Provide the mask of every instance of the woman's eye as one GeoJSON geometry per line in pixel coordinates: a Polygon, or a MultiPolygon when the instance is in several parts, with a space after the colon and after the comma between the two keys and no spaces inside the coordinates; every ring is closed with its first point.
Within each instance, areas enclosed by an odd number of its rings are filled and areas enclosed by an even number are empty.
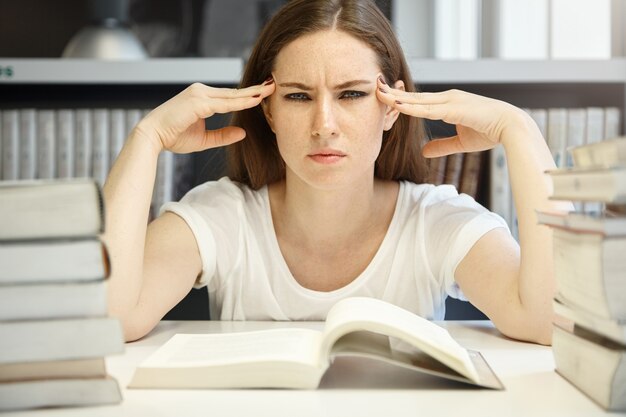
{"type": "Polygon", "coordinates": [[[284,97],[288,100],[297,101],[304,101],[309,100],[309,98],[307,94],[303,93],[290,93],[292,94],[288,94],[284,97]]]}
{"type": "Polygon", "coordinates": [[[356,99],[367,96],[367,93],[359,91],[346,91],[341,94],[340,98],[352,100],[350,99],[356,99]]]}

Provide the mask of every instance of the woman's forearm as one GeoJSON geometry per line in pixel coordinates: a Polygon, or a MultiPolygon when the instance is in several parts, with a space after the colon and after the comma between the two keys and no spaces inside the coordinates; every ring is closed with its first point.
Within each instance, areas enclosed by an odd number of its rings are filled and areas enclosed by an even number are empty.
{"type": "Polygon", "coordinates": [[[556,288],[553,266],[552,232],[548,227],[537,223],[536,210],[572,210],[572,203],[549,200],[552,190],[552,183],[545,171],[555,167],[550,151],[535,122],[524,112],[520,110],[514,116],[516,122],[501,140],[505,150],[513,196],[518,219],[521,261],[518,285],[519,296],[525,318],[530,322],[541,326],[540,332],[542,341],[549,343],[551,337],[552,301],[556,288]]]}
{"type": "Polygon", "coordinates": [[[145,241],[148,217],[156,173],[157,161],[160,150],[157,141],[153,141],[135,128],[129,136],[110,172],[103,189],[106,216],[105,231],[103,239],[109,251],[111,263],[111,274],[108,286],[108,294],[109,312],[112,316],[121,317],[130,311],[136,305],[141,287],[145,241]]]}

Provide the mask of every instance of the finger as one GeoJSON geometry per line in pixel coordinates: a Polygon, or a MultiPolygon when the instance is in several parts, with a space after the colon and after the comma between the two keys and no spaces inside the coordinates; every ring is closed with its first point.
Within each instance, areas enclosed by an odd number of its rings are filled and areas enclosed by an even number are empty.
{"type": "Polygon", "coordinates": [[[205,149],[216,147],[225,146],[236,142],[241,140],[245,138],[246,134],[245,130],[239,127],[232,126],[228,126],[220,129],[214,130],[209,130],[205,132],[203,143],[205,149]]]}
{"type": "Polygon", "coordinates": [[[384,83],[379,77],[378,82],[379,92],[404,102],[409,102],[419,104],[441,104],[449,102],[450,98],[448,92],[437,92],[433,93],[427,92],[409,92],[391,87],[384,83]]]}
{"type": "Polygon", "coordinates": [[[258,106],[264,97],[261,95],[250,97],[237,98],[229,99],[219,98],[197,99],[193,105],[197,109],[196,114],[203,119],[211,116],[216,113],[223,114],[242,110],[258,106]]]}
{"type": "Polygon", "coordinates": [[[423,146],[422,151],[422,155],[427,158],[441,157],[456,153],[462,153],[463,149],[458,137],[459,136],[452,136],[452,137],[436,139],[428,142],[423,146]]]}
{"type": "Polygon", "coordinates": [[[448,119],[448,111],[449,105],[445,104],[420,104],[408,103],[396,99],[390,95],[379,92],[378,95],[380,101],[389,106],[394,108],[404,114],[411,115],[409,116],[424,118],[432,120],[443,120],[447,122],[456,124],[457,123],[448,119]]]}
{"type": "Polygon", "coordinates": [[[259,94],[263,95],[264,94],[269,95],[275,89],[272,81],[272,83],[256,85],[240,89],[226,88],[218,88],[209,86],[199,83],[195,83],[188,88],[189,94],[201,97],[210,98],[221,98],[225,99],[230,98],[242,98],[251,97],[259,94]]]}

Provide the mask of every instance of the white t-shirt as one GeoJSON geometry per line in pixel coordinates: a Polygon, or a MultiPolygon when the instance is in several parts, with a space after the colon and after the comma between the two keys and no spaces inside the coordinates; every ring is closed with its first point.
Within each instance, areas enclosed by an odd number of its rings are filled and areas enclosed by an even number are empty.
{"type": "Polygon", "coordinates": [[[330,292],[315,291],[303,287],[294,279],[280,251],[272,221],[267,186],[255,191],[244,185],[223,177],[219,181],[203,183],[190,191],[179,201],[166,204],[160,210],[174,212],[185,220],[194,234],[202,260],[202,272],[196,283],[196,287],[208,286],[211,319],[225,320],[324,320],[330,308],[341,299],[352,296],[364,296],[382,299],[429,319],[440,320],[444,318],[446,296],[464,298],[454,279],[454,273],[457,266],[480,237],[494,228],[507,226],[503,219],[480,205],[467,195],[458,193],[454,187],[449,185],[438,186],[401,182],[395,211],[386,236],[368,267],[348,285],[330,292]]]}

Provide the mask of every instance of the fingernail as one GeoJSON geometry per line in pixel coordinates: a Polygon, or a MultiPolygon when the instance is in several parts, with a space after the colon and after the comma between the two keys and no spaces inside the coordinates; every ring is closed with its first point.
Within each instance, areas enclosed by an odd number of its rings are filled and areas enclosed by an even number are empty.
{"type": "Polygon", "coordinates": [[[394,102],[398,105],[401,105],[405,103],[402,102],[397,100],[394,102]]]}
{"type": "Polygon", "coordinates": [[[257,94],[253,96],[253,98],[257,98],[261,97],[261,94],[257,94]]]}
{"type": "Polygon", "coordinates": [[[382,76],[379,76],[378,78],[381,83],[385,85],[387,85],[387,84],[382,76]]]}
{"type": "Polygon", "coordinates": [[[262,84],[265,86],[273,84],[274,82],[273,76],[271,76],[262,84]]]}
{"type": "Polygon", "coordinates": [[[381,87],[379,87],[379,91],[382,93],[387,93],[387,91],[381,87]]]}

